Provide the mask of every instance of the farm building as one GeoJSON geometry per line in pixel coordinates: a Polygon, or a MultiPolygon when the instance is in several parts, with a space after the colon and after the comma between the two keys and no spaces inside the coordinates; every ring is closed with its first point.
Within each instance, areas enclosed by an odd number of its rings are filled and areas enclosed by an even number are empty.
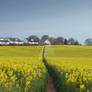
{"type": "Polygon", "coordinates": [[[8,38],[8,39],[11,45],[12,44],[19,45],[23,45],[25,43],[18,38],[8,38]]]}
{"type": "Polygon", "coordinates": [[[51,43],[48,39],[46,40],[40,40],[39,44],[42,45],[51,45],[51,43]]]}
{"type": "Polygon", "coordinates": [[[25,43],[22,41],[18,38],[0,38],[0,45],[23,45],[25,43]]]}
{"type": "Polygon", "coordinates": [[[39,45],[39,42],[38,41],[34,41],[34,39],[31,39],[31,41],[26,42],[31,45],[39,45]]]}
{"type": "Polygon", "coordinates": [[[44,41],[44,44],[47,45],[51,45],[51,43],[48,39],[44,41]]]}
{"type": "Polygon", "coordinates": [[[0,38],[0,45],[9,45],[9,43],[10,43],[8,39],[2,38],[0,38]]]}

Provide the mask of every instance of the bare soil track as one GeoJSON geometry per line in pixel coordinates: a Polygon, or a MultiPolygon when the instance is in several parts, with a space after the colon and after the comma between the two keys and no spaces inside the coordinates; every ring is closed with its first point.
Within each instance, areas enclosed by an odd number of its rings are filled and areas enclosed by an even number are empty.
{"type": "Polygon", "coordinates": [[[50,75],[49,73],[48,75],[48,83],[47,88],[47,92],[56,92],[56,89],[54,87],[53,79],[50,75]]]}

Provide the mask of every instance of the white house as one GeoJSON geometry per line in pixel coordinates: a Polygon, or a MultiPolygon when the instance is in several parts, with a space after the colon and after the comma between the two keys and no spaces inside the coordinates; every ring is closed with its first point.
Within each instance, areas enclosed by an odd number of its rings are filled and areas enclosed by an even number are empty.
{"type": "Polygon", "coordinates": [[[0,38],[0,45],[23,45],[25,43],[22,41],[18,38],[0,38]]]}
{"type": "Polygon", "coordinates": [[[8,39],[10,43],[10,44],[23,45],[25,43],[18,38],[8,38],[8,39]]]}
{"type": "Polygon", "coordinates": [[[31,41],[26,42],[31,45],[39,45],[39,42],[38,41],[34,41],[34,39],[31,39],[31,41]]]}
{"type": "Polygon", "coordinates": [[[48,39],[44,41],[44,44],[47,45],[51,45],[51,43],[48,39]]]}
{"type": "Polygon", "coordinates": [[[28,42],[28,44],[33,45],[38,45],[40,43],[36,42],[28,42]]]}
{"type": "Polygon", "coordinates": [[[10,41],[9,43],[8,39],[2,38],[0,38],[0,45],[9,45],[10,41]]]}

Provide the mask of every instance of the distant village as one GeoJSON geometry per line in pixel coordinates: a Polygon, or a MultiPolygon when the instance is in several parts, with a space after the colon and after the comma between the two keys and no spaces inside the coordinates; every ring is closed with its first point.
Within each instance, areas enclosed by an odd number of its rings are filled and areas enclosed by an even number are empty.
{"type": "Polygon", "coordinates": [[[12,37],[0,37],[0,46],[24,46],[37,45],[35,46],[44,45],[80,45],[78,41],[73,38],[69,38],[68,41],[66,38],[60,37],[54,38],[56,37],[50,37],[47,35],[43,35],[40,39],[39,37],[35,35],[32,35],[26,38],[24,39],[26,40],[22,40],[18,38],[12,37]]]}
{"type": "MultiPolygon", "coordinates": [[[[44,45],[81,45],[78,40],[76,40],[73,38],[72,37],[68,39],[61,37],[56,37],[58,38],[52,37],[47,36],[49,35],[43,35],[40,39],[39,37],[35,35],[32,35],[26,38],[24,39],[26,40],[22,40],[18,38],[14,37],[0,37],[0,46],[24,46],[37,45],[35,46],[44,45]]],[[[90,38],[89,38],[85,40],[84,44],[87,45],[92,45],[92,39],[90,38]]]]}
{"type": "Polygon", "coordinates": [[[31,37],[24,39],[26,40],[22,40],[18,38],[12,37],[0,37],[0,46],[23,46],[24,45],[26,46],[29,45],[27,46],[32,45],[50,45],[51,44],[49,40],[48,39],[42,40],[38,40],[40,39],[34,38],[37,36],[33,36],[30,38],[31,37]]]}
{"type": "Polygon", "coordinates": [[[11,46],[16,45],[17,46],[18,45],[22,46],[23,45],[50,45],[51,44],[49,40],[41,41],[34,41],[34,39],[30,39],[32,40],[30,41],[25,40],[27,41],[20,40],[19,38],[0,38],[0,45],[3,46],[3,45],[7,46],[7,45],[11,46]]]}

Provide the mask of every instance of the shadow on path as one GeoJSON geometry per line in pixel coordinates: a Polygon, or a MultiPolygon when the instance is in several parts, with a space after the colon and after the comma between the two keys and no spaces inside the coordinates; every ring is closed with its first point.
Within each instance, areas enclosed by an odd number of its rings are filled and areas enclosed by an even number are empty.
{"type": "Polygon", "coordinates": [[[51,78],[50,74],[48,74],[48,81],[47,88],[47,92],[56,92],[56,88],[55,90],[54,85],[52,77],[51,78]]]}

